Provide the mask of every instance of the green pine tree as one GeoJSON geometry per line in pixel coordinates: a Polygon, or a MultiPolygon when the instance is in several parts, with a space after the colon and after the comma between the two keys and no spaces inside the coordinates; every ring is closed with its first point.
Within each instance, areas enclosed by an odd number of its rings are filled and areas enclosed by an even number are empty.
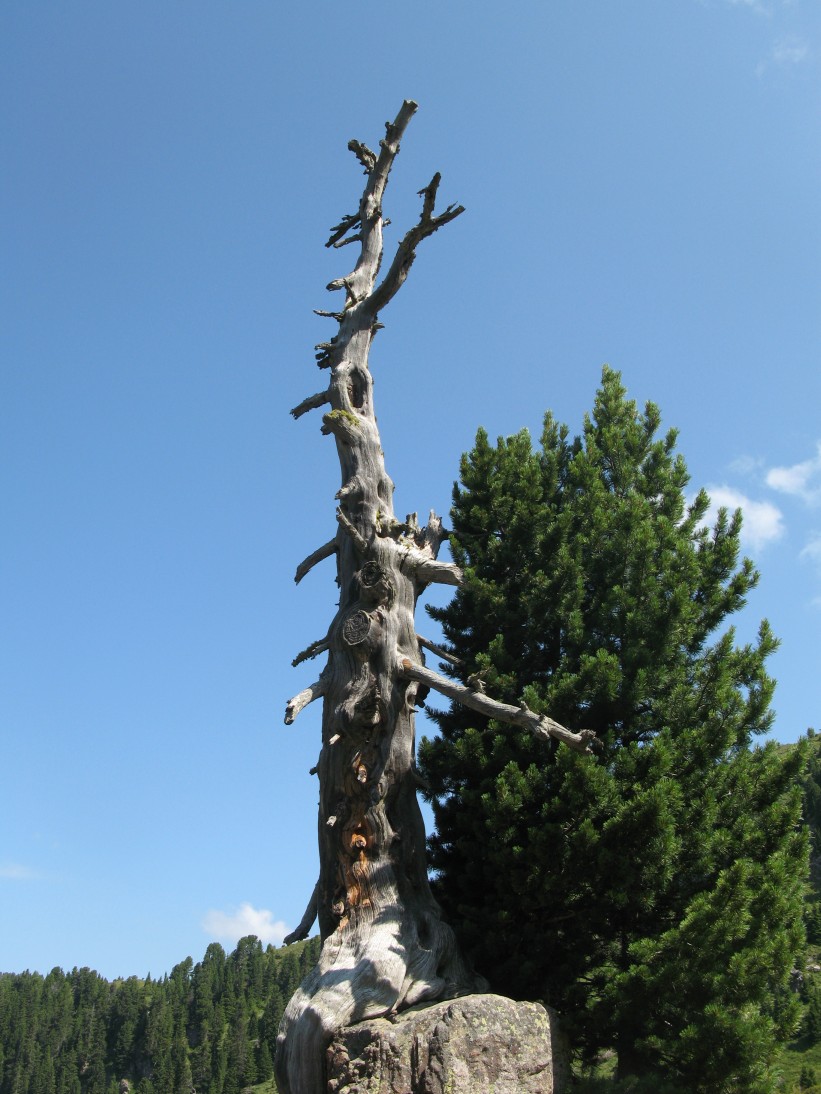
{"type": "Polygon", "coordinates": [[[680,1091],[764,1091],[775,1044],[796,1021],[795,1005],[785,1001],[788,972],[802,945],[801,911],[807,849],[800,823],[801,748],[782,759],[773,745],[753,749],[753,738],[769,729],[772,685],[764,664],[777,643],[764,622],[754,643],[739,645],[728,619],[743,606],[758,576],[750,560],[738,561],[741,516],[722,512],[711,530],[704,523],[710,500],[703,491],[687,502],[688,474],[673,431],[659,437],[660,414],[652,403],[641,413],[628,398],[617,373],[605,368],[593,411],[576,440],[548,414],[536,453],[526,431],[492,446],[483,430],[461,465],[461,484],[454,488],[452,551],[466,578],[449,607],[432,611],[460,663],[448,670],[463,680],[479,677],[493,697],[545,712],[572,729],[593,728],[600,745],[587,757],[454,708],[437,716],[442,736],[422,744],[420,765],[431,787],[436,821],[431,847],[439,897],[473,959],[495,990],[521,998],[542,999],[560,1010],[577,1052],[589,1061],[602,1049],[616,1050],[620,1077],[662,1075],[680,1091]]]}
{"type": "Polygon", "coordinates": [[[267,1042],[263,1040],[260,1043],[257,1053],[256,1069],[257,1071],[257,1078],[259,1082],[265,1082],[271,1079],[273,1075],[273,1058],[267,1042]]]}

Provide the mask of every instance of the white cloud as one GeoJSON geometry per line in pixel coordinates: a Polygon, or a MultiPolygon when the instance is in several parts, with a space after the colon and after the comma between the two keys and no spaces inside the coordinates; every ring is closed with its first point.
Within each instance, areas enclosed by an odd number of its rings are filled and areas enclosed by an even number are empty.
{"type": "Polygon", "coordinates": [[[754,501],[739,491],[729,486],[721,485],[706,487],[711,503],[706,519],[713,524],[719,508],[727,508],[731,513],[740,508],[743,516],[741,538],[744,543],[757,550],[781,538],[784,533],[783,516],[780,510],[769,502],[754,501]]]}
{"type": "Polygon", "coordinates": [[[821,441],[817,446],[817,453],[815,457],[788,467],[775,467],[766,474],[766,482],[772,489],[800,498],[811,506],[821,502],[821,441]]]}
{"type": "Polygon", "coordinates": [[[0,865],[0,880],[10,880],[19,881],[32,880],[38,878],[39,874],[29,867],[16,863],[11,863],[7,862],[0,865]]]}
{"type": "Polygon", "coordinates": [[[227,912],[216,910],[208,910],[202,922],[203,930],[215,940],[221,940],[234,944],[242,937],[255,934],[263,944],[281,945],[289,930],[288,926],[282,921],[274,921],[272,912],[265,909],[256,909],[248,902],[240,904],[239,908],[227,912]]]}

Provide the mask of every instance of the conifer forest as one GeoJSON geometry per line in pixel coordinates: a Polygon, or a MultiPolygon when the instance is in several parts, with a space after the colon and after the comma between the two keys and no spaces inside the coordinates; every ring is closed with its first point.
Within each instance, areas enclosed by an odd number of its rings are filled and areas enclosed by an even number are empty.
{"type": "Polygon", "coordinates": [[[277,1030],[287,1001],[317,959],[320,941],[316,938],[282,950],[262,946],[254,936],[242,938],[233,952],[227,955],[220,943],[211,943],[197,965],[188,957],[160,979],[130,977],[109,982],[87,968],[0,976],[0,1093],[5,1094],[115,1094],[124,1078],[133,1094],[208,1094],[233,1094],[271,1079],[277,1030]]]}

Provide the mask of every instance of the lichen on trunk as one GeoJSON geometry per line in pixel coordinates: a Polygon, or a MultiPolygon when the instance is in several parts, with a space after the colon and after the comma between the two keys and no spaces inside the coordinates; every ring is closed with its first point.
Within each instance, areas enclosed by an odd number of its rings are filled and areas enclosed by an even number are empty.
{"type": "Polygon", "coordinates": [[[482,989],[485,985],[461,959],[452,931],[443,921],[428,884],[424,824],[417,800],[414,709],[430,687],[502,720],[525,725],[538,734],[561,736],[575,747],[586,748],[589,740],[529,711],[506,707],[425,669],[421,641],[415,630],[414,617],[418,596],[432,581],[456,586],[462,578],[458,567],[437,558],[446,533],[435,513],[420,527],[415,514],[400,523],[393,513],[393,484],[386,471],[374,410],[369,352],[380,312],[406,280],[418,243],[464,211],[455,205],[434,216],[439,174],[420,193],[424,202],[419,221],[401,240],[389,269],[377,283],[382,258],[383,194],[401,137],[417,106],[407,100],[387,130],[378,155],[356,140],[349,143],[367,176],[357,213],[346,216],[332,230],[327,246],[360,245],[354,270],[327,287],[346,294],[341,312],[319,312],[338,323],[337,335],[316,347],[318,367],[331,371],[327,388],[293,409],[294,417],[326,406],[321,432],[334,436],[341,470],[335,537],[307,557],[297,570],[297,581],[321,560],[336,556],[340,604],[325,636],[295,658],[295,664],[327,652],[327,662],[318,680],[293,698],[285,709],[289,724],[309,702],[322,698],[322,747],[319,760],[319,879],[303,920],[289,940],[306,937],[317,917],[323,943],[319,962],[288,1003],[278,1037],[276,1073],[281,1094],[321,1094],[325,1089],[325,1048],[336,1031],[353,1022],[383,1016],[426,1000],[434,1001],[482,989]]]}

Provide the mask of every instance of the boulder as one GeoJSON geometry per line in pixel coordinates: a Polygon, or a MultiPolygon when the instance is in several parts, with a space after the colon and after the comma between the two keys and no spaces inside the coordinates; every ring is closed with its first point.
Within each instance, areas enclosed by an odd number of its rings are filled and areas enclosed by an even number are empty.
{"type": "Polygon", "coordinates": [[[392,1017],[365,1021],[339,1031],[327,1052],[328,1094],[563,1094],[568,1074],[567,1053],[553,1012],[536,1003],[517,1002],[500,996],[484,994],[467,996],[429,1006],[421,1006],[392,1017]]]}

